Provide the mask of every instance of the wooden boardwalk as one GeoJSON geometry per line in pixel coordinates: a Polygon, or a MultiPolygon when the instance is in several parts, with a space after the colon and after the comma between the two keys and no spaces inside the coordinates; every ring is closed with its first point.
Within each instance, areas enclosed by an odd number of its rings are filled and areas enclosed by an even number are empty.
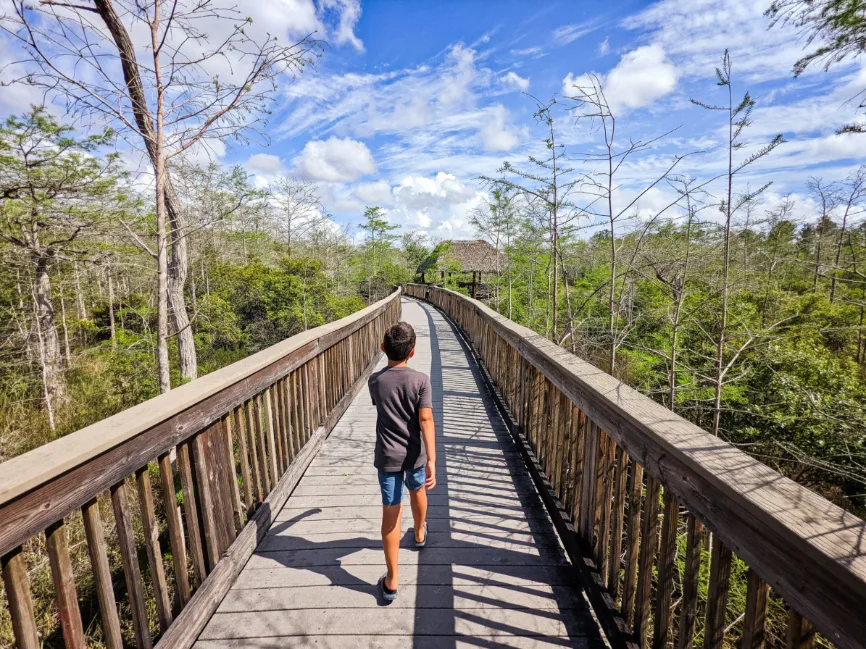
{"type": "Polygon", "coordinates": [[[429,546],[420,552],[411,548],[412,520],[406,497],[399,600],[387,606],[377,597],[376,581],[385,571],[380,539],[381,503],[373,460],[375,410],[364,388],[338,424],[195,645],[200,649],[303,647],[363,648],[534,647],[603,648],[598,629],[551,523],[505,427],[486,392],[475,365],[448,322],[432,306],[404,298],[403,319],[414,325],[419,339],[412,366],[431,375],[438,444],[438,486],[429,494],[429,546]]]}

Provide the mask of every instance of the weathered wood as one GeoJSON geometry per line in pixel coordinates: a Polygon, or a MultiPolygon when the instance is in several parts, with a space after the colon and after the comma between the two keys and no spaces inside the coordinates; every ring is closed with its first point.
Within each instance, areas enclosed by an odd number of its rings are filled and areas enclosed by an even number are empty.
{"type": "Polygon", "coordinates": [[[159,530],[156,519],[149,471],[149,467],[145,466],[136,473],[138,496],[142,526],[145,540],[145,546],[153,588],[160,627],[163,632],[168,628],[172,621],[170,598],[164,569],[163,558],[159,540],[159,530]]]}
{"type": "Polygon", "coordinates": [[[747,579],[747,586],[746,605],[743,624],[743,632],[742,649],[763,649],[765,644],[765,627],[769,587],[753,570],[749,569],[747,579]]]}
{"type": "Polygon", "coordinates": [[[588,419],[585,426],[585,439],[584,462],[582,479],[581,496],[582,497],[579,514],[579,532],[583,539],[592,548],[594,544],[594,529],[596,506],[597,481],[598,473],[600,437],[601,431],[588,419]]]}
{"type": "Polygon", "coordinates": [[[259,459],[259,448],[257,435],[256,412],[253,398],[245,403],[246,421],[246,433],[248,437],[251,456],[251,461],[256,492],[256,498],[258,503],[262,502],[266,496],[265,484],[261,469],[262,465],[259,459]]]}
{"type": "Polygon", "coordinates": [[[167,452],[158,458],[160,474],[160,481],[165,509],[168,528],[174,573],[180,607],[184,607],[191,597],[191,591],[187,566],[187,555],[181,518],[177,503],[174,475],[170,456],[167,452]]]}
{"type": "Polygon", "coordinates": [[[616,446],[612,438],[606,437],[606,447],[604,452],[603,487],[600,503],[601,510],[599,522],[598,555],[598,562],[599,570],[602,575],[607,576],[609,571],[608,563],[610,559],[609,552],[609,539],[613,501],[613,489],[616,446]]]}
{"type": "Polygon", "coordinates": [[[814,649],[817,640],[814,627],[797,612],[793,609],[789,609],[788,614],[786,649],[814,649]]]}
{"type": "Polygon", "coordinates": [[[123,642],[112,581],[110,568],[102,523],[97,499],[93,499],[82,508],[82,516],[96,592],[100,610],[105,645],[110,649],[123,649],[123,642]]]}
{"type": "Polygon", "coordinates": [[[30,592],[30,586],[27,568],[22,549],[18,547],[0,558],[6,596],[9,605],[9,609],[16,645],[20,649],[40,649],[41,645],[38,635],[30,592]]]}
{"type": "Polygon", "coordinates": [[[196,593],[190,603],[180,614],[173,625],[161,638],[155,649],[188,649],[192,645],[255,550],[309,464],[315,457],[328,434],[365,383],[366,378],[378,362],[380,356],[376,355],[351,390],[347,392],[329,414],[324,423],[317,431],[255,513],[228,550],[226,554],[196,593]]]}
{"type": "Polygon", "coordinates": [[[674,576],[677,551],[677,541],[676,536],[679,519],[679,503],[669,490],[664,490],[663,498],[664,514],[661,532],[661,541],[658,564],[658,581],[654,619],[653,649],[663,649],[668,646],[668,641],[672,634],[671,624],[672,618],[671,606],[674,584],[674,576]]]}
{"type": "Polygon", "coordinates": [[[207,431],[193,437],[190,443],[196,481],[196,491],[199,508],[205,551],[205,558],[208,574],[213,570],[217,563],[221,554],[220,531],[217,525],[214,498],[212,491],[207,457],[204,448],[205,441],[203,437],[207,431]]]}
{"type": "Polygon", "coordinates": [[[711,555],[706,617],[704,629],[704,649],[720,649],[723,645],[726,626],[726,615],[732,557],[731,550],[714,534],[711,540],[711,555]]]}
{"type": "Polygon", "coordinates": [[[636,593],[634,611],[634,623],[633,627],[635,639],[640,647],[645,647],[649,630],[648,625],[651,606],[651,592],[655,554],[658,546],[659,482],[651,475],[646,477],[646,491],[641,522],[641,540],[638,565],[636,593]]]}
{"type": "Polygon", "coordinates": [[[775,591],[841,647],[866,647],[866,617],[860,614],[866,594],[866,523],[682,418],[526,328],[509,321],[482,304],[447,290],[430,286],[431,302],[456,311],[460,320],[477,319],[493,329],[622,446],[677,497],[679,501],[760,574],[770,576],[775,591]],[[798,507],[782,506],[795,501],[798,507]]]}
{"type": "Polygon", "coordinates": [[[607,588],[614,602],[618,601],[620,590],[620,572],[622,564],[623,529],[625,509],[628,467],[628,456],[622,448],[616,446],[614,488],[614,501],[612,509],[612,523],[609,568],[607,576],[607,588]]]}
{"type": "Polygon", "coordinates": [[[185,443],[177,447],[177,464],[180,475],[183,495],[183,507],[195,580],[195,584],[201,584],[208,572],[205,557],[200,521],[190,454],[189,444],[185,443]]]}
{"type": "Polygon", "coordinates": [[[691,649],[694,640],[698,598],[698,582],[700,573],[702,542],[702,533],[703,525],[690,512],[687,516],[687,532],[685,556],[685,565],[683,575],[683,589],[681,611],[679,621],[679,632],[676,645],[677,649],[691,649]]]}
{"type": "Polygon", "coordinates": [[[235,426],[234,427],[239,446],[239,451],[242,480],[243,484],[244,504],[247,512],[250,512],[254,504],[250,469],[249,452],[247,442],[247,435],[245,431],[243,417],[243,406],[234,409],[233,413],[235,426]]]}
{"type": "Polygon", "coordinates": [[[74,649],[84,649],[86,645],[75,585],[75,579],[69,554],[66,528],[62,520],[50,526],[46,531],[46,547],[49,559],[56,600],[65,646],[74,649]]]}
{"type": "Polygon", "coordinates": [[[271,473],[266,440],[266,435],[265,426],[262,421],[264,415],[261,395],[256,395],[252,401],[253,405],[255,436],[255,442],[258,450],[260,475],[262,480],[263,496],[270,493],[273,484],[272,479],[275,476],[271,473]]]}
{"type": "Polygon", "coordinates": [[[264,392],[264,407],[265,413],[269,461],[269,466],[271,473],[271,481],[274,485],[277,483],[282,472],[279,467],[279,459],[280,451],[276,442],[277,437],[275,429],[276,422],[276,418],[273,405],[272,390],[270,388],[264,392]]]}
{"type": "Polygon", "coordinates": [[[111,488],[111,498],[123,568],[130,608],[132,613],[133,628],[138,649],[150,649],[153,644],[148,625],[146,604],[141,573],[139,567],[131,516],[129,512],[125,482],[121,481],[111,488]]]}
{"type": "Polygon", "coordinates": [[[237,466],[234,449],[234,437],[232,433],[232,417],[230,413],[223,420],[223,435],[226,446],[225,449],[226,458],[228,462],[227,468],[229,472],[229,485],[232,499],[233,521],[235,527],[235,531],[238,532],[243,528],[244,522],[244,507],[241,500],[237,474],[237,466]]]}

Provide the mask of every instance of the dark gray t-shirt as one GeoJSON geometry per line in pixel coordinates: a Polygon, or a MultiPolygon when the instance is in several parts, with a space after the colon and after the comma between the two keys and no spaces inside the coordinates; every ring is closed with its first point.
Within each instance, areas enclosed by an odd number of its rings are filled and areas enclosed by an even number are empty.
{"type": "Polygon", "coordinates": [[[416,469],[426,464],[427,460],[420,429],[419,408],[432,408],[432,401],[430,381],[427,375],[406,366],[385,368],[371,375],[368,384],[373,403],[377,408],[376,439],[374,465],[380,470],[390,472],[416,469]]]}

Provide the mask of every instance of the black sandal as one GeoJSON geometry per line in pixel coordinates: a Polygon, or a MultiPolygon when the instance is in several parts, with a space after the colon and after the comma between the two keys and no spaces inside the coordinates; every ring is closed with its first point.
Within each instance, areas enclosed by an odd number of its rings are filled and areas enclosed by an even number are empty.
{"type": "Polygon", "coordinates": [[[392,602],[396,600],[398,595],[398,589],[392,590],[387,587],[385,583],[387,574],[381,577],[378,583],[380,591],[384,600],[388,602],[392,602]]]}

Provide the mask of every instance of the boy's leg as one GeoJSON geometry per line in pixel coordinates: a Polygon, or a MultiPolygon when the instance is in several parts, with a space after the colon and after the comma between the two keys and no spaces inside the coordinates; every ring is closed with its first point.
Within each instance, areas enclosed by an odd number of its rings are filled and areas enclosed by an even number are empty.
{"type": "Polygon", "coordinates": [[[410,501],[414,524],[414,535],[416,542],[424,542],[424,527],[426,522],[427,508],[427,496],[425,484],[426,475],[424,465],[418,469],[407,473],[406,483],[410,491],[410,501]]]}
{"type": "Polygon", "coordinates": [[[410,492],[410,500],[414,523],[414,532],[415,540],[420,543],[424,540],[424,526],[426,522],[427,508],[427,500],[426,487],[422,486],[421,488],[410,492]]]}
{"type": "Polygon", "coordinates": [[[387,570],[386,587],[391,590],[398,589],[399,573],[398,559],[401,534],[400,524],[402,513],[402,503],[395,505],[383,506],[383,517],[381,530],[387,570]]]}
{"type": "Polygon", "coordinates": [[[379,476],[380,488],[382,497],[383,509],[381,532],[387,570],[385,585],[389,590],[396,590],[398,586],[399,574],[398,558],[401,533],[400,525],[402,514],[403,472],[386,472],[379,470],[379,476]]]}

